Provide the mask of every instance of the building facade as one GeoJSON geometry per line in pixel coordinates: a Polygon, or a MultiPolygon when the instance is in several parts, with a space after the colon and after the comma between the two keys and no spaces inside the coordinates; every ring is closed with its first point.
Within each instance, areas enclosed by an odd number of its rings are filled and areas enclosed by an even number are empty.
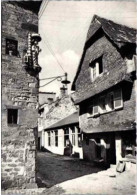
{"type": "Polygon", "coordinates": [[[79,127],[78,112],[78,107],[73,104],[72,97],[61,91],[61,97],[56,99],[53,103],[48,106],[49,109],[48,112],[43,111],[45,110],[47,111],[45,104],[41,106],[39,110],[41,118],[41,122],[39,124],[39,130],[40,128],[39,136],[39,140],[41,140],[41,147],[53,153],[63,155],[71,155],[75,153],[79,153],[77,155],[81,158],[83,157],[82,153],[82,149],[80,145],[80,141],[77,139],[81,139],[81,135],[79,127]]]}
{"type": "Polygon", "coordinates": [[[62,155],[73,156],[83,159],[82,141],[82,138],[79,126],[79,113],[77,112],[74,113],[68,116],[54,124],[50,126],[45,129],[45,143],[44,148],[53,153],[62,155]]]}
{"type": "Polygon", "coordinates": [[[136,84],[136,72],[135,68],[136,58],[136,30],[125,26],[120,25],[95,15],[92,21],[87,35],[87,39],[84,48],[80,63],[71,89],[75,91],[73,98],[76,105],[79,105],[80,109],[79,122],[80,128],[83,134],[83,155],[85,159],[96,162],[101,162],[107,165],[119,163],[120,160],[135,162],[136,148],[136,137],[135,114],[136,94],[135,90],[136,84]]]}
{"type": "Polygon", "coordinates": [[[38,150],[40,150],[43,146],[44,148],[44,133],[43,129],[45,121],[46,114],[47,114],[49,110],[52,105],[52,104],[55,100],[56,93],[50,92],[39,92],[39,111],[38,126],[38,150]]]}
{"type": "Polygon", "coordinates": [[[41,39],[38,34],[38,18],[37,14],[41,1],[35,2],[3,1],[2,4],[2,109],[2,153],[1,157],[2,161],[1,167],[2,179],[2,188],[4,189],[17,187],[18,188],[33,188],[37,187],[36,182],[36,152],[37,130],[38,108],[38,93],[39,79],[38,74],[41,68],[38,64],[38,56],[39,50],[38,43],[41,39]]]}

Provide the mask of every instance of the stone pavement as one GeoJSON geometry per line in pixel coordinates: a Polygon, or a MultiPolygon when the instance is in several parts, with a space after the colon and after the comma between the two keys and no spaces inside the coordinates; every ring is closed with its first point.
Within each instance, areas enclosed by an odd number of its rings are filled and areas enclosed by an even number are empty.
{"type": "Polygon", "coordinates": [[[77,159],[55,155],[42,153],[39,153],[38,156],[39,163],[40,163],[38,171],[38,175],[42,181],[47,187],[34,189],[14,190],[10,190],[2,191],[2,195],[67,195],[65,194],[72,195],[80,195],[84,194],[89,195],[136,195],[136,170],[132,171],[126,171],[122,173],[115,172],[116,167],[113,167],[106,170],[101,170],[100,168],[94,167],[91,163],[80,161],[77,159]]]}
{"type": "Polygon", "coordinates": [[[104,168],[97,167],[90,162],[88,162],[74,158],[70,157],[53,154],[45,152],[39,152],[37,156],[37,182],[39,187],[51,187],[55,185],[63,182],[69,180],[73,179],[89,174],[96,173],[103,170],[104,168]]]}
{"type": "Polygon", "coordinates": [[[130,171],[126,171],[122,173],[116,173],[113,168],[110,168],[110,169],[93,174],[90,174],[79,178],[64,182],[56,186],[63,188],[61,189],[65,190],[65,193],[63,194],[75,194],[79,195],[83,194],[94,195],[135,195],[136,193],[136,175],[135,171],[134,173],[130,171]]]}
{"type": "Polygon", "coordinates": [[[114,174],[113,170],[107,169],[109,170],[99,172],[94,174],[91,174],[84,176],[71,180],[64,182],[48,189],[44,188],[21,190],[7,190],[4,192],[2,192],[2,195],[80,195],[84,194],[89,195],[135,195],[136,190],[135,183],[135,174],[129,171],[121,173],[118,173],[114,174]]]}

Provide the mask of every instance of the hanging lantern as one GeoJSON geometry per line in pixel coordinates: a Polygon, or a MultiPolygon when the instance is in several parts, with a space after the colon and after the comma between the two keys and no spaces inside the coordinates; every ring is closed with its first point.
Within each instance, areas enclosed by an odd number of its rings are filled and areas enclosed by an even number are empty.
{"type": "Polygon", "coordinates": [[[65,73],[65,79],[62,81],[60,82],[66,85],[70,83],[71,82],[67,80],[67,73],[65,73]]]}

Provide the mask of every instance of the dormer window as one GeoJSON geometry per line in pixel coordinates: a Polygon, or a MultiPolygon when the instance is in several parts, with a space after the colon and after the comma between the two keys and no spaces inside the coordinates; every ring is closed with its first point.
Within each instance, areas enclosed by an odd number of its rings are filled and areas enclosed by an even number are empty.
{"type": "Polygon", "coordinates": [[[97,77],[103,73],[103,69],[102,56],[101,57],[97,59],[90,63],[91,73],[91,80],[94,81],[97,77]]]}
{"type": "Polygon", "coordinates": [[[18,42],[15,40],[10,39],[6,39],[6,54],[10,55],[11,56],[17,56],[18,52],[16,51],[18,51],[17,46],[18,48],[18,42]]]}

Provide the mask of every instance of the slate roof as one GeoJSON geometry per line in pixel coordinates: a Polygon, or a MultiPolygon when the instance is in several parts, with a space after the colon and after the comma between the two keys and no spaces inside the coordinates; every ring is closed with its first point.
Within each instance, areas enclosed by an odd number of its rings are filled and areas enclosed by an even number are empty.
{"type": "Polygon", "coordinates": [[[49,130],[53,130],[65,127],[76,124],[80,123],[79,122],[79,113],[77,112],[74,113],[65,118],[61,120],[46,128],[45,131],[49,130]]]}
{"type": "Polygon", "coordinates": [[[90,26],[87,34],[87,38],[85,44],[83,52],[78,68],[72,84],[72,90],[75,90],[75,83],[81,68],[82,62],[83,60],[81,59],[85,56],[84,55],[86,49],[86,45],[87,43],[97,31],[98,31],[101,27],[104,32],[119,48],[124,45],[128,43],[136,44],[136,36],[137,30],[132,28],[130,28],[126,26],[114,23],[113,21],[102,18],[96,15],[94,15],[93,19],[90,26]]]}
{"type": "Polygon", "coordinates": [[[109,37],[112,40],[119,46],[123,46],[120,44],[125,43],[136,43],[136,29],[130,28],[126,26],[115,23],[113,21],[102,18],[96,15],[93,18],[93,19],[89,28],[89,30],[87,36],[87,40],[86,40],[87,42],[100,27],[103,29],[103,30],[109,37]]]}

